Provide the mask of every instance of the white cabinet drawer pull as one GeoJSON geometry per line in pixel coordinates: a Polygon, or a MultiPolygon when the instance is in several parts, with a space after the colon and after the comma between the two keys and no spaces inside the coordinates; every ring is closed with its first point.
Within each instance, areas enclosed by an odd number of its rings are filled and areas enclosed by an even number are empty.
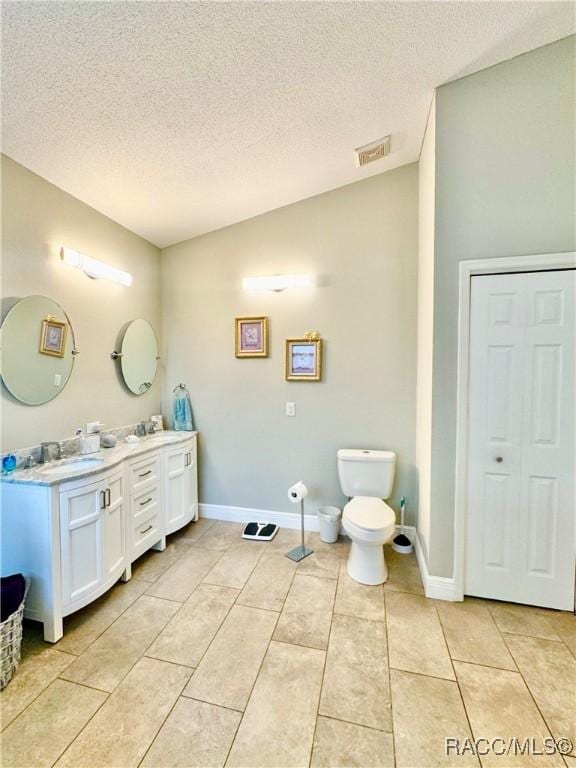
{"type": "Polygon", "coordinates": [[[147,533],[149,531],[153,528],[153,525],[151,523],[149,526],[142,530],[141,531],[140,533],[143,534],[147,533]]]}
{"type": "Polygon", "coordinates": [[[152,497],[149,497],[143,501],[140,502],[140,506],[143,506],[147,504],[152,501],[152,497]]]}
{"type": "Polygon", "coordinates": [[[140,478],[144,477],[152,473],[152,470],[149,470],[145,472],[140,474],[139,475],[140,478]]]}

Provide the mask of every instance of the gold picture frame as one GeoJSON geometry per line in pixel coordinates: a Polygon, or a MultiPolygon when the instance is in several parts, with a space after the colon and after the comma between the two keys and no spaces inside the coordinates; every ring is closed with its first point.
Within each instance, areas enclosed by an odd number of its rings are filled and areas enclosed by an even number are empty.
{"type": "Polygon", "coordinates": [[[235,318],[235,356],[238,358],[268,357],[268,316],[251,316],[249,317],[239,317],[235,318]]]}
{"type": "Polygon", "coordinates": [[[67,323],[58,321],[54,317],[50,315],[42,321],[39,352],[42,354],[63,358],[65,353],[66,340],[67,334],[67,323]]]}
{"type": "Polygon", "coordinates": [[[286,339],[285,346],[285,379],[288,381],[310,381],[317,382],[322,380],[322,338],[310,338],[310,334],[308,337],[300,338],[292,338],[286,339]]]}

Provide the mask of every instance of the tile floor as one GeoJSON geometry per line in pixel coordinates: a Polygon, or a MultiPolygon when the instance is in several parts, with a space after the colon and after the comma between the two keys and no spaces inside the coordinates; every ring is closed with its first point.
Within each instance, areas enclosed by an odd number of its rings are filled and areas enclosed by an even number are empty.
{"type": "MultiPolygon", "coordinates": [[[[26,623],[22,667],[0,697],[2,721],[2,766],[96,768],[189,766],[199,768],[277,766],[422,768],[441,765],[480,766],[474,754],[445,755],[445,738],[568,738],[575,742],[576,620],[569,614],[475,599],[455,604],[425,599],[414,556],[401,556],[385,548],[391,576],[385,587],[363,587],[346,575],[347,542],[324,545],[314,533],[307,538],[316,553],[297,565],[283,556],[298,541],[296,531],[282,530],[271,543],[242,542],[238,524],[202,520],[171,537],[165,553],[149,552],[135,564],[132,582],[120,584],[95,603],[65,621],[65,637],[53,646],[42,641],[37,624],[26,623]]],[[[510,757],[482,756],[482,766],[576,766],[576,758],[556,755],[510,757]]]]}

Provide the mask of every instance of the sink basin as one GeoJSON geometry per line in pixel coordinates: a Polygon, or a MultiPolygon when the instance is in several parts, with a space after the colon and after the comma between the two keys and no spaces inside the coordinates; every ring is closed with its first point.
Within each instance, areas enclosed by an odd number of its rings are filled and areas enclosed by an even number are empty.
{"type": "Polygon", "coordinates": [[[103,463],[103,459],[94,457],[88,458],[82,458],[66,460],[59,462],[58,464],[41,469],[41,473],[49,475],[62,474],[96,468],[103,463]]]}
{"type": "Polygon", "coordinates": [[[182,435],[165,435],[161,434],[150,435],[146,437],[146,441],[162,441],[167,443],[177,441],[182,439],[182,435]]]}

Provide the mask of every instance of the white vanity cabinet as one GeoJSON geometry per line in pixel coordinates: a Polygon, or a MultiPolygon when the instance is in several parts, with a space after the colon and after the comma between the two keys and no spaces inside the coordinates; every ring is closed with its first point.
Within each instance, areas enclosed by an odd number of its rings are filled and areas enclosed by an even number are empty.
{"type": "Polygon", "coordinates": [[[95,600],[121,578],[128,580],[131,575],[131,563],[150,548],[164,549],[166,537],[198,516],[196,434],[168,432],[145,440],[135,446],[122,446],[108,453],[104,450],[96,454],[99,467],[79,477],[73,462],[18,471],[1,481],[1,558],[2,576],[22,572],[31,585],[25,607],[25,617],[44,623],[44,640],[55,642],[63,636],[63,618],[95,600]]]}
{"type": "Polygon", "coordinates": [[[121,467],[112,472],[85,479],[60,485],[59,499],[62,602],[63,616],[72,613],[95,599],[115,583],[125,570],[126,540],[124,518],[125,502],[124,471],[121,467]]]}
{"type": "Polygon", "coordinates": [[[165,487],[164,488],[165,528],[167,534],[172,533],[198,517],[197,468],[197,455],[196,438],[194,437],[184,443],[173,447],[165,448],[163,454],[165,487]]]}

